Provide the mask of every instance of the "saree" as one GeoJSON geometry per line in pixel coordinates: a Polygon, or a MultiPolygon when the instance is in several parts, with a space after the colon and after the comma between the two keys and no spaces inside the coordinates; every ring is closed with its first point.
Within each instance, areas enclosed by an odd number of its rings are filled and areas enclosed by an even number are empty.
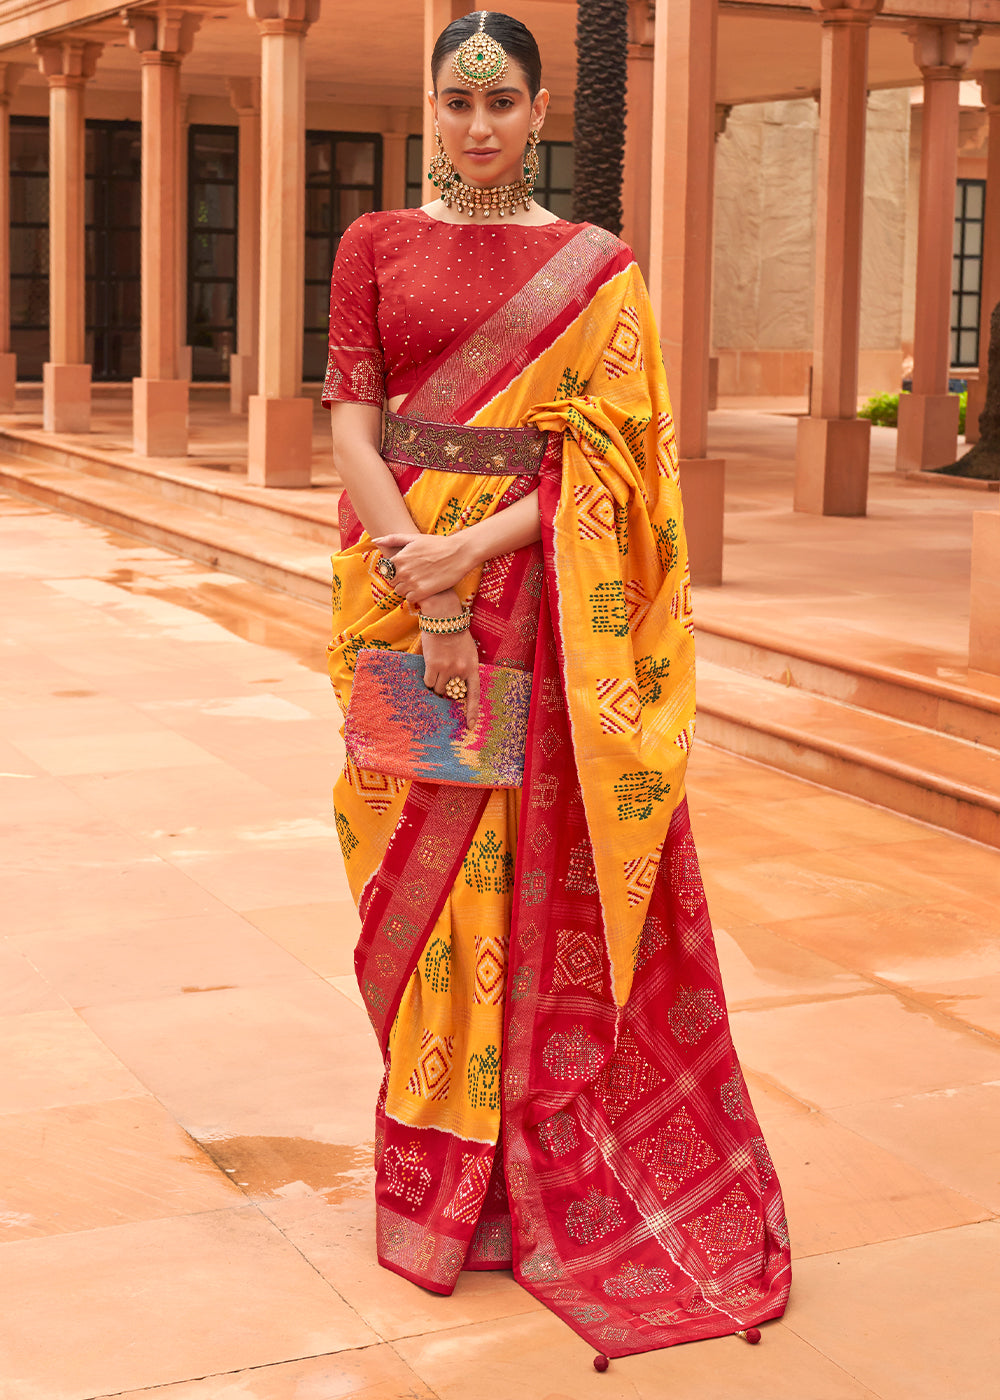
{"type": "MultiPolygon", "coordinates": [[[[380,1263],[426,1288],[449,1294],[463,1269],[503,1268],[600,1352],[615,1357],[748,1329],[783,1313],[790,1285],[789,1238],[779,1184],[734,1049],[683,787],[694,730],[693,623],[673,421],[649,298],[629,250],[609,233],[581,225],[505,300],[474,321],[425,366],[396,415],[387,415],[383,452],[419,531],[445,533],[474,523],[538,489],[541,541],[488,563],[460,583],[482,661],[532,672],[523,787],[500,790],[401,780],[347,764],[335,790],[336,827],[363,928],[355,957],[358,982],[386,1064],[376,1111],[377,1237],[380,1263]]],[[[354,663],[362,648],[416,649],[417,621],[374,568],[380,554],[343,498],[341,552],[334,556],[331,679],[342,709],[350,704],[354,663]]]]}

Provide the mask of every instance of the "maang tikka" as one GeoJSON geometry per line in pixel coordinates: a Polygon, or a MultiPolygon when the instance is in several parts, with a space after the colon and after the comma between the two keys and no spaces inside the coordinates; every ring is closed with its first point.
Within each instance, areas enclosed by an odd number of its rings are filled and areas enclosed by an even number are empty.
{"type": "Polygon", "coordinates": [[[452,66],[455,77],[467,86],[484,90],[498,83],[508,72],[508,55],[498,40],[485,33],[485,23],[490,11],[480,11],[479,29],[463,42],[455,52],[452,66]]]}

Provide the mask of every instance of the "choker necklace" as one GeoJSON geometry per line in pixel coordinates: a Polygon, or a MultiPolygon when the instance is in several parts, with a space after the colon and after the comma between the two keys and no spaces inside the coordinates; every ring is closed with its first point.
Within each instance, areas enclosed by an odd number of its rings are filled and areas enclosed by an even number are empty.
{"type": "Polygon", "coordinates": [[[440,184],[440,197],[443,204],[471,217],[478,213],[487,219],[494,211],[499,218],[516,215],[520,206],[526,211],[530,210],[533,200],[532,192],[527,182],[523,179],[508,185],[481,188],[469,185],[456,174],[452,179],[440,184]]]}

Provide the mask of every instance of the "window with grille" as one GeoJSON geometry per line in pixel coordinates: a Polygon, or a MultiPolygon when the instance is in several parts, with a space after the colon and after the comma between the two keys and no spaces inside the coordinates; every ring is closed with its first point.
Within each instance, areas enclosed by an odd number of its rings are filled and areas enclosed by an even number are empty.
{"type": "Polygon", "coordinates": [[[954,232],[951,333],[951,365],[957,367],[974,367],[979,363],[980,304],[985,193],[985,180],[959,179],[957,183],[954,232]]]}
{"type": "Polygon", "coordinates": [[[343,231],[360,215],[381,207],[382,169],[382,140],[378,134],[311,131],[306,132],[306,191],[303,379],[321,382],[325,376],[328,356],[330,279],[334,259],[343,231]]]}
{"type": "Polygon", "coordinates": [[[197,381],[225,381],[229,376],[231,355],[236,351],[237,323],[237,257],[238,203],[238,128],[234,125],[191,125],[188,134],[187,340],[192,352],[192,380],[197,381]]]}
{"type": "Polygon", "coordinates": [[[49,180],[48,121],[44,118],[12,117],[10,123],[10,292],[11,346],[18,359],[18,378],[40,380],[49,352],[49,180]]]}
{"type": "Polygon", "coordinates": [[[133,122],[89,121],[86,129],[86,353],[94,380],[114,381],[129,380],[140,374],[141,346],[141,125],[133,122]]]}

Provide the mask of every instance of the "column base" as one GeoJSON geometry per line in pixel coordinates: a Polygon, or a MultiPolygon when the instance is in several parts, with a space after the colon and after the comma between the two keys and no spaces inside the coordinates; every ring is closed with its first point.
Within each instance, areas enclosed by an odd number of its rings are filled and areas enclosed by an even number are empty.
{"type": "Polygon", "coordinates": [[[17,357],[14,353],[0,353],[0,412],[8,412],[13,411],[16,405],[16,391],[17,357]]]}
{"type": "Polygon", "coordinates": [[[985,406],[986,392],[986,381],[984,376],[978,379],[969,381],[964,438],[966,444],[972,445],[979,441],[979,418],[985,406]]]}
{"type": "Polygon", "coordinates": [[[971,577],[969,663],[972,669],[1000,676],[1000,511],[983,511],[973,513],[973,531],[971,577]]]}
{"type": "Polygon", "coordinates": [[[179,457],[187,455],[189,382],[183,379],[157,380],[137,377],[133,382],[133,450],[137,455],[151,457],[179,457]]]}
{"type": "Polygon", "coordinates": [[[282,488],[308,487],[311,483],[312,438],[313,434],[313,401],[309,398],[269,398],[254,394],[248,400],[248,484],[282,488]]]}
{"type": "Polygon", "coordinates": [[[681,492],[683,497],[685,526],[692,582],[697,585],[716,586],[722,583],[725,459],[681,459],[679,464],[681,492]]]}
{"type": "Polygon", "coordinates": [[[91,404],[91,366],[87,364],[59,364],[46,361],[43,365],[43,429],[48,432],[61,433],[86,433],[90,431],[91,404]]]}
{"type": "Polygon", "coordinates": [[[256,354],[235,354],[230,357],[230,409],[235,414],[247,414],[249,397],[257,394],[258,384],[258,362],[256,354]]]}
{"type": "Polygon", "coordinates": [[[900,394],[897,436],[896,470],[907,472],[948,465],[958,458],[958,427],[959,403],[957,394],[929,394],[900,394]]]}
{"type": "Polygon", "coordinates": [[[871,423],[862,419],[823,419],[809,416],[799,419],[797,428],[794,506],[795,511],[827,516],[859,517],[866,515],[871,423]]]}

